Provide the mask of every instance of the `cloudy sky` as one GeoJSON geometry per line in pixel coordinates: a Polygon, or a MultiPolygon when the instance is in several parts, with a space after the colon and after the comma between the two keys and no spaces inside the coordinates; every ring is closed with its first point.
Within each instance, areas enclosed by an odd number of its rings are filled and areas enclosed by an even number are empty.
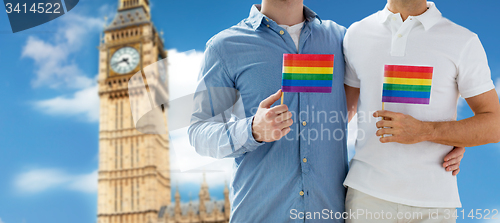
{"type": "MultiPolygon", "coordinates": [[[[98,121],[99,107],[96,84],[99,36],[102,31],[105,16],[112,18],[116,10],[116,0],[81,0],[75,9],[56,20],[20,33],[12,34],[6,13],[0,13],[0,67],[3,72],[0,81],[0,92],[2,104],[0,124],[0,223],[87,223],[96,221],[96,186],[98,155],[98,121]]],[[[169,51],[170,94],[173,100],[193,92],[205,43],[210,37],[246,17],[252,4],[260,1],[237,0],[190,0],[184,1],[162,0],[152,0],[152,17],[157,28],[164,31],[165,46],[169,51]]],[[[500,176],[497,172],[500,168],[500,145],[493,144],[467,149],[458,180],[464,210],[479,209],[500,209],[500,176]]],[[[221,199],[223,185],[230,177],[231,160],[216,161],[196,156],[193,151],[185,150],[188,144],[184,129],[171,132],[172,144],[172,185],[179,185],[183,200],[196,199],[203,169],[207,172],[207,180],[214,198],[221,199]],[[192,162],[183,162],[186,157],[192,162]]],[[[446,17],[478,34],[486,50],[496,85],[500,87],[500,48],[498,42],[500,31],[497,26],[490,25],[500,7],[500,3],[495,0],[476,1],[472,11],[470,3],[449,0],[436,2],[438,7],[446,17]]],[[[331,19],[347,27],[354,22],[382,8],[385,0],[338,1],[305,0],[305,4],[317,12],[322,19],[331,19]]],[[[474,115],[462,99],[458,116],[462,119],[474,115]]],[[[468,219],[458,222],[488,222],[468,219]]]]}

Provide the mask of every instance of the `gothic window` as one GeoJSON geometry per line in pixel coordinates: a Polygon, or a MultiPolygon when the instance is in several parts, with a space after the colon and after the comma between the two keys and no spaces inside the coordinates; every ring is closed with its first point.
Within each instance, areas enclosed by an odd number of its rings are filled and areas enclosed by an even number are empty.
{"type": "Polygon", "coordinates": [[[134,150],[133,144],[133,140],[131,140],[130,155],[131,168],[135,167],[134,166],[133,157],[133,148],[134,150]]]}
{"type": "Polygon", "coordinates": [[[137,180],[136,184],[137,182],[137,207],[140,207],[140,195],[139,184],[139,180],[137,180]]]}
{"type": "Polygon", "coordinates": [[[123,187],[120,182],[120,211],[123,211],[123,187]]]}
{"type": "Polygon", "coordinates": [[[131,182],[131,210],[134,210],[134,190],[133,179],[131,182]]]}
{"type": "Polygon", "coordinates": [[[115,200],[114,198],[115,202],[115,213],[117,210],[117,199],[118,201],[117,192],[117,186],[115,182],[115,200]]]}
{"type": "Polygon", "coordinates": [[[123,101],[121,101],[120,104],[120,128],[123,129],[123,101]]]}
{"type": "Polygon", "coordinates": [[[120,147],[120,169],[124,168],[123,167],[123,145],[121,142],[120,147]]]}
{"type": "Polygon", "coordinates": [[[115,169],[118,169],[118,153],[117,142],[115,142],[115,169]]]}
{"type": "Polygon", "coordinates": [[[118,101],[115,105],[115,129],[118,130],[118,101]]]}

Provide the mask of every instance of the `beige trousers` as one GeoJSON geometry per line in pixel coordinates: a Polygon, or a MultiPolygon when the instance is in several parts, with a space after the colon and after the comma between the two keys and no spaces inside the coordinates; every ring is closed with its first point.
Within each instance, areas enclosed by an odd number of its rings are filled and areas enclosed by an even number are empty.
{"type": "Polygon", "coordinates": [[[366,194],[352,188],[348,188],[345,205],[346,205],[346,211],[349,216],[345,223],[417,223],[455,223],[457,218],[453,217],[456,210],[455,208],[430,208],[414,207],[391,202],[379,199],[366,194]]]}

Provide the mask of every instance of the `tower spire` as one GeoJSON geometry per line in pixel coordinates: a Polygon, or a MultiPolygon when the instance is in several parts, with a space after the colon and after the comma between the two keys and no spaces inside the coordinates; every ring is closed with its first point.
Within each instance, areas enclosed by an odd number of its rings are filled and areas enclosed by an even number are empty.
{"type": "Polygon", "coordinates": [[[149,0],[119,0],[119,11],[127,9],[135,8],[139,7],[143,7],[145,10],[145,11],[149,13],[150,9],[150,7],[149,0]]]}

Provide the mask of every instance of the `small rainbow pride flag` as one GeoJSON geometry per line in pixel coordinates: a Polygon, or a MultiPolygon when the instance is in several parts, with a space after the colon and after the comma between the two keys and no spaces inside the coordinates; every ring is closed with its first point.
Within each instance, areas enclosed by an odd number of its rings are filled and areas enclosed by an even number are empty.
{"type": "Polygon", "coordinates": [[[324,93],[331,93],[332,89],[332,85],[334,60],[334,55],[318,54],[283,54],[283,61],[282,90],[284,92],[301,92],[324,93]]]}
{"type": "Polygon", "coordinates": [[[430,102],[432,79],[433,71],[433,67],[417,66],[385,65],[382,101],[383,102],[417,104],[429,104],[430,102]]]}

